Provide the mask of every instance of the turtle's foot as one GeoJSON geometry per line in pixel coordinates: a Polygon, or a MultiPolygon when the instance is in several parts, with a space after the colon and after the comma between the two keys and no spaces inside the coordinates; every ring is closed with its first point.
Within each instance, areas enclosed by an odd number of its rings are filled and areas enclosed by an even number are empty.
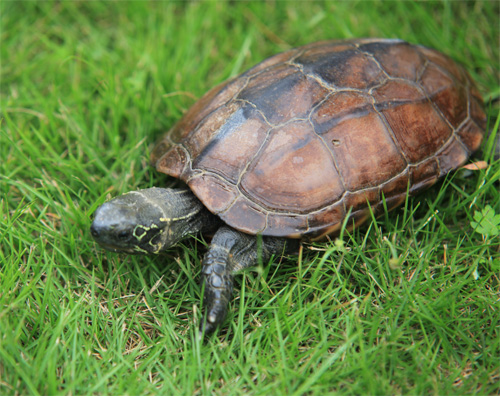
{"type": "MultiPolygon", "coordinates": [[[[224,320],[227,314],[229,301],[231,300],[233,288],[233,276],[236,272],[255,265],[259,259],[265,262],[274,254],[282,253],[286,245],[286,240],[282,238],[275,238],[269,237],[259,238],[242,233],[223,225],[214,235],[210,248],[204,257],[202,275],[204,282],[204,319],[199,331],[204,335],[213,332],[224,320]]],[[[292,243],[290,247],[296,246],[292,243]]]]}
{"type": "Polygon", "coordinates": [[[216,328],[222,324],[227,314],[229,300],[231,299],[233,288],[233,276],[227,271],[227,265],[224,260],[220,260],[221,256],[217,257],[210,250],[206,255],[203,262],[204,294],[204,318],[200,328],[201,334],[211,334],[216,328]]]}

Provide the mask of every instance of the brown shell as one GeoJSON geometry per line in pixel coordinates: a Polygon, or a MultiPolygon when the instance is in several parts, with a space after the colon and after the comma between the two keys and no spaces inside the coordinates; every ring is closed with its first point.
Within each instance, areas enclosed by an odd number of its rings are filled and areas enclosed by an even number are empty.
{"type": "Polygon", "coordinates": [[[158,170],[183,180],[206,206],[232,227],[247,233],[277,236],[316,238],[337,231],[348,212],[357,225],[369,217],[369,204],[376,213],[381,210],[383,196],[390,210],[404,202],[408,186],[411,194],[430,186],[441,176],[463,164],[472,152],[479,147],[484,133],[486,119],[481,98],[471,79],[463,68],[438,51],[397,40],[375,39],[315,43],[273,56],[234,79],[216,87],[203,96],[157,144],[152,153],[152,159],[158,170]]]}

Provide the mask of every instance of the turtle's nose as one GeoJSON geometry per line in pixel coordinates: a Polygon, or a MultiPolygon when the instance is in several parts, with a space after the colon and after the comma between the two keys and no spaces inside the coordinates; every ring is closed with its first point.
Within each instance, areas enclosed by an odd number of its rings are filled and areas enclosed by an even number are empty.
{"type": "Polygon", "coordinates": [[[102,216],[100,216],[101,211],[102,213],[102,207],[107,204],[104,204],[97,209],[94,214],[94,218],[90,228],[90,231],[93,238],[97,240],[102,236],[103,232],[106,227],[105,223],[103,221],[102,216]]]}
{"type": "Polygon", "coordinates": [[[91,236],[92,234],[93,238],[98,239],[100,235],[101,229],[102,228],[98,226],[94,220],[90,228],[91,236]]]}

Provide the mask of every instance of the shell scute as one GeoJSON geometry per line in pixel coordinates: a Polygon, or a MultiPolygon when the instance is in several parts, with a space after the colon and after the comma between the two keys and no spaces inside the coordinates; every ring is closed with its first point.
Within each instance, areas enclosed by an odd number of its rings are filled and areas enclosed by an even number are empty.
{"type": "Polygon", "coordinates": [[[419,75],[425,64],[425,60],[417,49],[405,42],[393,43],[395,42],[376,42],[359,45],[360,50],[370,53],[376,59],[383,70],[391,77],[405,79],[411,81],[417,81],[419,75]]]}
{"type": "Polygon", "coordinates": [[[411,185],[410,183],[410,194],[414,195],[423,190],[431,186],[437,181],[439,173],[439,165],[437,159],[434,157],[432,157],[415,165],[411,165],[409,168],[411,185]]]}
{"type": "Polygon", "coordinates": [[[445,118],[455,129],[466,119],[468,110],[468,101],[466,87],[457,83],[448,75],[434,65],[430,65],[425,71],[421,78],[422,85],[428,94],[433,103],[437,106],[445,118]]]}
{"type": "Polygon", "coordinates": [[[295,62],[301,66],[304,73],[317,76],[331,86],[337,88],[365,89],[378,84],[385,79],[385,75],[377,63],[370,57],[354,48],[349,48],[342,51],[330,50],[327,46],[321,54],[318,52],[310,59],[307,52],[297,58],[295,62]]]}
{"type": "Polygon", "coordinates": [[[226,211],[219,215],[222,219],[230,224],[234,217],[238,217],[239,220],[242,226],[239,230],[249,233],[262,233],[266,228],[266,220],[267,214],[265,210],[257,205],[246,197],[241,196],[236,199],[226,211]]]}
{"type": "Polygon", "coordinates": [[[475,122],[478,127],[478,133],[484,134],[484,130],[486,129],[487,124],[487,120],[486,115],[484,111],[482,101],[476,97],[472,96],[469,103],[469,117],[475,122]]]}
{"type": "Polygon", "coordinates": [[[457,134],[464,145],[468,148],[469,152],[473,152],[480,148],[483,136],[483,129],[479,128],[477,124],[471,119],[461,126],[457,132],[457,134]]]}
{"type": "Polygon", "coordinates": [[[416,163],[433,154],[449,139],[453,132],[452,128],[448,124],[433,107],[430,102],[420,102],[416,103],[410,103],[388,109],[383,110],[382,113],[396,136],[397,140],[409,162],[416,163]]]}
{"type": "MultiPolygon", "coordinates": [[[[162,155],[156,162],[156,167],[163,169],[169,169],[169,175],[179,178],[184,171],[188,163],[188,155],[184,147],[180,146],[174,146],[170,148],[169,143],[162,142],[155,150],[159,152],[167,147],[169,148],[164,155],[162,155]]],[[[155,158],[155,152],[153,152],[153,158],[155,158]]]]}
{"type": "Polygon", "coordinates": [[[435,50],[421,46],[417,46],[418,49],[428,61],[438,66],[445,74],[449,74],[461,84],[465,84],[468,78],[467,74],[464,69],[447,56],[435,50]]]}
{"type": "Polygon", "coordinates": [[[327,207],[319,211],[311,213],[307,218],[308,222],[308,228],[305,233],[306,237],[315,239],[339,230],[342,225],[342,221],[346,214],[344,203],[341,201],[327,207]]]}
{"type": "Polygon", "coordinates": [[[299,213],[305,213],[322,207],[327,202],[338,200],[344,191],[331,154],[315,133],[310,123],[303,121],[298,121],[279,128],[273,131],[258,157],[254,159],[241,180],[241,189],[255,201],[268,208],[299,213]]]}
{"type": "Polygon", "coordinates": [[[192,133],[182,140],[184,146],[190,154],[192,159],[195,159],[202,154],[205,149],[209,147],[212,143],[219,135],[224,133],[224,129],[228,124],[228,120],[231,120],[230,125],[238,123],[241,115],[239,111],[241,106],[239,102],[232,102],[226,106],[218,107],[210,116],[205,118],[198,123],[194,133],[192,133]]]}
{"type": "Polygon", "coordinates": [[[437,155],[437,160],[439,164],[440,170],[439,176],[443,176],[452,170],[457,168],[463,164],[468,158],[469,154],[462,144],[454,137],[449,144],[437,155]]]}
{"type": "Polygon", "coordinates": [[[321,135],[334,154],[337,167],[347,190],[352,191],[375,186],[393,177],[406,167],[406,162],[398,149],[382,119],[374,110],[360,117],[346,118],[321,135]]]}
{"type": "Polygon", "coordinates": [[[245,80],[239,79],[234,79],[229,82],[220,84],[212,89],[207,93],[192,106],[181,120],[174,127],[170,133],[171,141],[179,141],[188,136],[202,121],[206,117],[213,112],[217,110],[222,106],[229,102],[241,89],[246,84],[245,80]]]}
{"type": "Polygon", "coordinates": [[[299,70],[288,65],[280,65],[261,73],[256,77],[250,80],[247,86],[239,93],[238,98],[252,104],[263,113],[266,120],[272,125],[278,125],[296,118],[306,118],[310,112],[311,108],[320,102],[326,95],[328,90],[324,88],[314,80],[309,78],[302,74],[299,70]],[[283,95],[284,91],[288,94],[283,95]]]}
{"type": "Polygon", "coordinates": [[[290,236],[293,235],[297,238],[305,234],[308,229],[307,217],[303,215],[292,214],[282,213],[270,213],[267,217],[267,223],[266,234],[270,236],[281,236],[284,231],[288,232],[290,236]]]}
{"type": "Polygon", "coordinates": [[[218,214],[224,212],[231,206],[238,196],[239,194],[235,186],[225,180],[208,173],[204,172],[197,174],[187,181],[188,185],[197,196],[204,197],[204,202],[206,206],[210,208],[213,213],[218,214]]]}
{"type": "Polygon", "coordinates": [[[194,159],[192,165],[193,169],[199,169],[209,171],[218,174],[222,176],[232,183],[236,185],[243,171],[248,165],[249,158],[255,156],[266,137],[269,127],[260,112],[247,104],[243,104],[240,108],[233,113],[219,130],[216,136],[207,143],[212,147],[206,146],[204,150],[194,159]]]}
{"type": "Polygon", "coordinates": [[[367,93],[352,91],[335,92],[329,95],[326,100],[316,107],[312,112],[310,118],[316,133],[321,136],[342,122],[354,118],[361,118],[373,111],[372,98],[367,93]]]}
{"type": "Polygon", "coordinates": [[[382,110],[400,105],[406,103],[410,103],[427,100],[427,97],[423,90],[411,82],[403,80],[388,80],[386,83],[372,90],[372,95],[375,101],[375,106],[377,110],[382,110]]]}
{"type": "Polygon", "coordinates": [[[381,199],[380,193],[380,189],[378,186],[376,187],[359,190],[354,192],[347,192],[344,198],[344,202],[346,207],[351,209],[352,213],[362,210],[366,209],[366,207],[377,204],[381,199]]]}
{"type": "Polygon", "coordinates": [[[409,173],[406,169],[405,171],[395,177],[387,182],[381,185],[380,192],[386,199],[391,197],[398,196],[402,194],[406,194],[408,188],[408,184],[410,179],[409,173]]]}

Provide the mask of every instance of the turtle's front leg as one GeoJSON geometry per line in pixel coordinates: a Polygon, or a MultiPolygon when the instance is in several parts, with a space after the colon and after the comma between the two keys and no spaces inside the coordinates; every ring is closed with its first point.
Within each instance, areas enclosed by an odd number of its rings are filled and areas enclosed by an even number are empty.
{"type": "MultiPolygon", "coordinates": [[[[226,316],[229,302],[232,296],[233,286],[233,275],[239,270],[256,265],[260,256],[263,262],[268,261],[273,254],[281,254],[284,250],[287,239],[268,237],[259,238],[245,234],[223,225],[215,234],[209,250],[204,257],[202,274],[204,286],[204,305],[205,315],[200,330],[201,334],[213,332],[224,320],[226,316]]],[[[294,241],[286,248],[292,249],[298,243],[294,241]]]]}

